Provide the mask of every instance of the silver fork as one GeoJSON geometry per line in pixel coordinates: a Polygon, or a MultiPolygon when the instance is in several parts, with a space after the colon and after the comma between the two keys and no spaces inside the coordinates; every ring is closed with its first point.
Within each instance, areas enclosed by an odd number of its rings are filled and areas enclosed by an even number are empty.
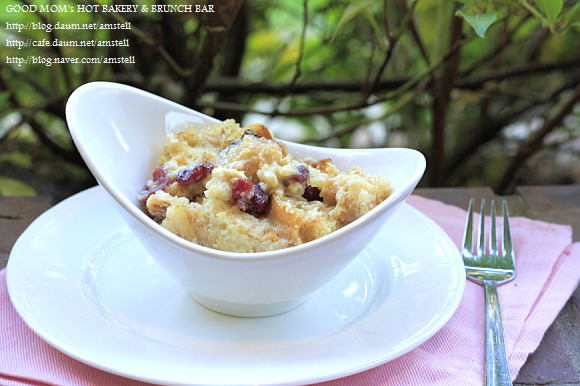
{"type": "Polygon", "coordinates": [[[492,199],[490,215],[491,223],[488,249],[486,253],[485,236],[485,218],[484,214],[485,200],[481,202],[480,218],[476,252],[473,251],[473,199],[470,199],[462,249],[462,254],[467,276],[471,280],[483,285],[485,294],[486,336],[485,385],[512,385],[508,364],[497,292],[497,286],[511,280],[515,277],[515,261],[508,220],[509,215],[506,201],[502,201],[503,231],[503,241],[500,254],[496,234],[495,203],[492,199]]]}

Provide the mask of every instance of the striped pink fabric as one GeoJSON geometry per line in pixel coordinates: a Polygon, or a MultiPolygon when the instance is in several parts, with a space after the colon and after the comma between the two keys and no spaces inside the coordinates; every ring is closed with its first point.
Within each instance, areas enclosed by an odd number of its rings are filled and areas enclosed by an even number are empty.
{"type": "MultiPolygon", "coordinates": [[[[517,257],[518,273],[515,280],[498,288],[512,378],[516,376],[529,354],[536,349],[544,334],[576,287],[580,278],[580,243],[571,244],[571,227],[514,217],[510,222],[517,257]]],[[[416,349],[390,362],[364,372],[326,383],[325,386],[360,385],[447,385],[451,384],[481,385],[483,380],[484,342],[483,288],[468,281],[462,302],[453,317],[437,334],[416,349]]],[[[57,351],[40,339],[23,323],[10,303],[6,287],[6,271],[0,271],[0,385],[144,385],[142,383],[115,376],[83,364],[57,351]]],[[[433,219],[445,230],[456,244],[460,246],[465,218],[465,210],[416,196],[408,198],[408,203],[433,219]]]]}
{"type": "MultiPolygon", "coordinates": [[[[516,256],[517,272],[516,279],[499,287],[498,291],[511,374],[514,380],[530,353],[536,349],[545,333],[577,286],[580,279],[580,243],[571,244],[571,227],[547,223],[523,218],[511,218],[510,225],[516,256]]],[[[323,384],[329,386],[368,384],[382,385],[482,385],[484,377],[484,305],[483,288],[475,283],[467,281],[462,303],[447,324],[429,340],[414,350],[386,364],[358,374],[323,384]]],[[[460,208],[412,195],[407,202],[431,218],[442,227],[459,247],[462,242],[466,212],[460,208]]]]}
{"type": "Polygon", "coordinates": [[[20,318],[10,302],[6,285],[6,270],[1,270],[0,275],[0,385],[94,385],[111,386],[136,385],[140,384],[93,368],[67,356],[50,346],[32,332],[20,318]]]}

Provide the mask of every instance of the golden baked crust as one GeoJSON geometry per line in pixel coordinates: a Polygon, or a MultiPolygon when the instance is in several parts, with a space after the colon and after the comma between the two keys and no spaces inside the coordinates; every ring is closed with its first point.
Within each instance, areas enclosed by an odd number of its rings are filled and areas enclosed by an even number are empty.
{"type": "Polygon", "coordinates": [[[186,126],[178,135],[169,134],[164,149],[153,176],[139,196],[149,214],[171,232],[197,244],[221,250],[246,253],[282,249],[311,241],[338,229],[364,215],[388,197],[393,189],[382,175],[370,175],[355,167],[350,172],[342,172],[328,159],[317,161],[310,159],[299,160],[289,155],[285,145],[275,139],[271,132],[262,124],[255,124],[242,128],[231,119],[221,123],[200,129],[186,126]]]}

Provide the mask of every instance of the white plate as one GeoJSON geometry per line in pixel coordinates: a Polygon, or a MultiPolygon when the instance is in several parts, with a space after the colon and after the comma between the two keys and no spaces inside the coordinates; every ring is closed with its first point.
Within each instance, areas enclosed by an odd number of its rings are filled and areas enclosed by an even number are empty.
{"type": "Polygon", "coordinates": [[[218,314],[199,305],[153,261],[126,226],[104,189],[95,187],[67,199],[40,216],[21,236],[12,250],[7,269],[7,282],[10,297],[17,311],[32,330],[57,349],[83,362],[106,371],[139,380],[165,384],[303,384],[335,379],[371,368],[395,358],[415,348],[436,333],[454,313],[461,299],[465,283],[464,267],[457,249],[445,233],[428,218],[405,203],[376,238],[345,270],[296,309],[281,315],[263,318],[240,318],[218,314]]]}

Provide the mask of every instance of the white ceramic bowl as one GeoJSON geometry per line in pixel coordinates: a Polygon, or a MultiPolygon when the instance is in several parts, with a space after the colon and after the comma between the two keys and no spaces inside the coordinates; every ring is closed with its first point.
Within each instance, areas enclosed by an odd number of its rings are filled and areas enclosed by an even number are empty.
{"type": "Polygon", "coordinates": [[[73,140],[95,178],[119,205],[120,212],[132,231],[162,268],[185,287],[198,302],[211,309],[224,313],[241,316],[267,316],[287,311],[301,304],[306,298],[346,267],[380,230],[399,204],[412,192],[424,173],[426,159],[416,150],[397,148],[356,150],[323,148],[287,143],[290,153],[297,157],[311,156],[316,159],[330,158],[342,170],[348,170],[355,165],[370,173],[381,173],[392,182],[394,190],[390,197],[366,215],[337,231],[314,241],[295,247],[270,252],[250,253],[225,252],[197,245],[175,235],[157,224],[142,211],[137,201],[137,195],[150,176],[165,142],[167,133],[187,121],[208,124],[217,123],[215,119],[138,89],[115,83],[95,82],[82,85],[70,96],[66,108],[66,117],[73,140]]]}

